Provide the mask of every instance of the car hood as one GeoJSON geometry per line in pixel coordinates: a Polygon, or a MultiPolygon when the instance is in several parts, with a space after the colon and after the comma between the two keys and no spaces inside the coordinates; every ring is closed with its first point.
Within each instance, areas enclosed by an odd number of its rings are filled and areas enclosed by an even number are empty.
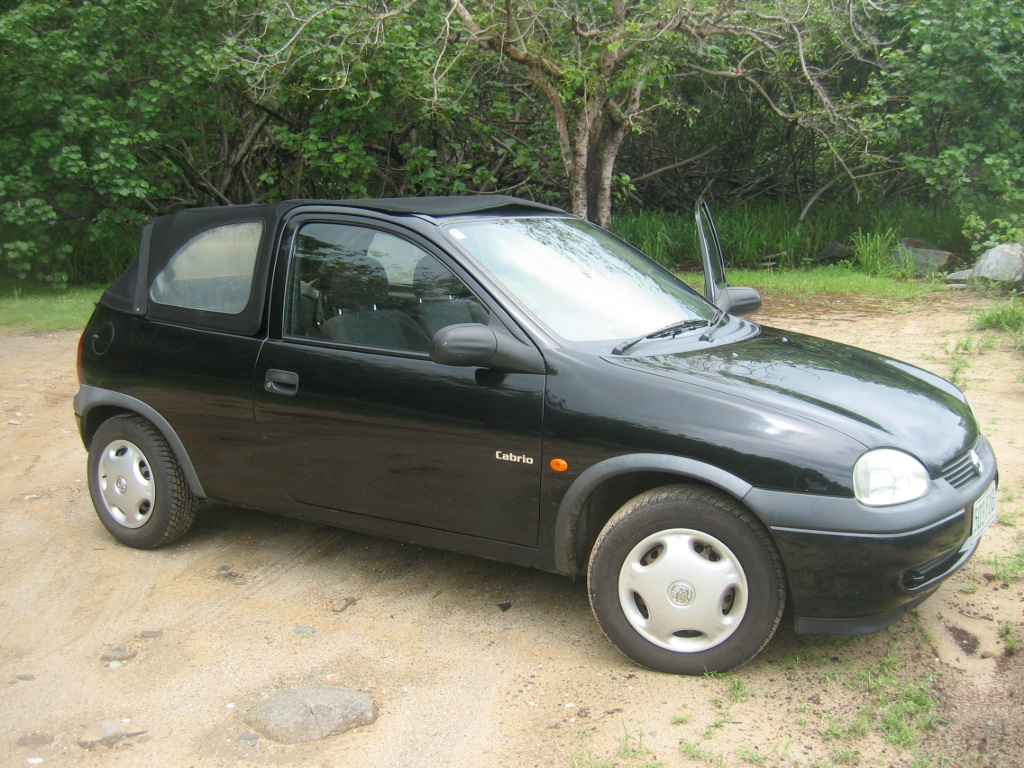
{"type": "Polygon", "coordinates": [[[968,404],[955,386],[939,377],[905,363],[869,351],[814,337],[764,327],[759,335],[746,341],[719,344],[696,350],[650,356],[603,358],[615,364],[758,403],[829,427],[870,447],[893,447],[908,451],[933,468],[940,467],[978,440],[977,425],[968,404]]]}

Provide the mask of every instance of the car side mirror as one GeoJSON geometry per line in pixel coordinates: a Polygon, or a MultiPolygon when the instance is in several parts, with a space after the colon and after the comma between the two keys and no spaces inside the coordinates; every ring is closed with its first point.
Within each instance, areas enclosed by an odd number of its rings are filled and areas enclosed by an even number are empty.
{"type": "Polygon", "coordinates": [[[439,364],[463,367],[484,367],[502,371],[541,374],[545,372],[544,360],[537,349],[516,339],[503,330],[497,330],[489,326],[477,323],[466,323],[446,326],[438,331],[431,340],[429,351],[430,359],[439,364]]]}
{"type": "Polygon", "coordinates": [[[716,227],[708,203],[703,199],[699,199],[695,207],[695,217],[700,245],[705,276],[705,297],[725,312],[737,316],[748,315],[758,311],[762,305],[762,298],[755,289],[741,286],[729,286],[726,277],[726,265],[716,227]]]}
{"type": "Polygon", "coordinates": [[[752,314],[760,310],[762,306],[762,298],[759,292],[754,288],[742,286],[726,286],[724,290],[718,293],[718,306],[730,314],[737,316],[744,316],[752,314]]]}

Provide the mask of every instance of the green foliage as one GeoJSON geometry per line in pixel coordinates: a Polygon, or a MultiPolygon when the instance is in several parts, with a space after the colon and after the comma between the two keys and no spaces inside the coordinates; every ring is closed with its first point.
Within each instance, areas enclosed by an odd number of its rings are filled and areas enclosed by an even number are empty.
{"type": "MultiPolygon", "coordinates": [[[[830,242],[849,243],[856,232],[921,237],[953,252],[994,240],[1024,237],[1024,60],[1018,43],[1024,31],[1024,0],[861,4],[801,3],[799,26],[783,22],[791,6],[782,2],[766,16],[760,4],[589,3],[559,0],[520,4],[465,0],[489,34],[505,29],[531,64],[473,40],[447,0],[417,0],[413,4],[292,2],[278,5],[239,0],[35,0],[4,5],[0,22],[0,274],[15,278],[77,283],[109,280],[130,257],[143,219],[189,206],[310,197],[336,197],[511,192],[565,206],[581,199],[570,178],[594,191],[606,184],[618,209],[685,209],[703,192],[723,201],[750,203],[719,222],[732,266],[803,266],[830,242]],[[889,40],[882,71],[873,65],[868,39],[889,40]],[[814,204],[798,229],[803,208],[813,193],[841,180],[814,204]],[[580,174],[569,146],[591,167],[580,174]],[[850,34],[851,18],[865,34],[850,34]]],[[[620,217],[615,229],[666,264],[688,263],[697,254],[689,212],[674,218],[643,213],[620,217]]]]}
{"type": "Polygon", "coordinates": [[[183,0],[169,7],[154,0],[100,0],[80,3],[44,0],[20,4],[0,15],[0,112],[4,113],[5,129],[0,135],[0,252],[6,271],[18,277],[40,277],[57,282],[88,279],[92,276],[71,274],[70,256],[121,229],[136,233],[147,208],[151,211],[180,194],[182,175],[206,172],[200,156],[213,137],[201,132],[206,122],[215,123],[225,140],[230,136],[231,109],[223,109],[225,95],[212,87],[214,76],[209,44],[224,21],[203,2],[183,0]]]}
{"type": "Polygon", "coordinates": [[[868,274],[877,276],[904,279],[912,277],[914,273],[914,262],[912,256],[900,250],[898,239],[893,231],[889,229],[883,233],[865,233],[860,230],[851,237],[857,265],[868,274]]]}
{"type": "Polygon", "coordinates": [[[968,4],[952,0],[925,0],[891,5],[888,21],[899,34],[886,52],[887,70],[876,79],[872,102],[880,110],[866,120],[866,126],[888,153],[895,153],[905,165],[937,198],[950,200],[958,206],[966,234],[978,248],[998,240],[1021,239],[1024,229],[1024,61],[1019,42],[1024,32],[1024,2],[1020,0],[980,0],[968,4]]]}

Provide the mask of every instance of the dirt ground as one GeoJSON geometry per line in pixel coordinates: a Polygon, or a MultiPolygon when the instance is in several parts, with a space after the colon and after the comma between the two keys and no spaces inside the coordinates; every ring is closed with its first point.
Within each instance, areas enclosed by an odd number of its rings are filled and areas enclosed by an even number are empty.
{"type": "Polygon", "coordinates": [[[183,541],[153,552],[117,546],[94,516],[85,482],[85,452],[76,433],[71,406],[77,333],[18,334],[0,330],[0,456],[0,680],[0,765],[174,767],[361,766],[734,766],[1018,766],[1024,763],[1024,650],[1008,652],[1014,638],[1024,641],[1024,584],[1000,582],[990,559],[1017,549],[1023,497],[1024,361],[1004,337],[970,331],[970,317],[989,300],[963,294],[943,294],[907,305],[805,307],[767,302],[761,322],[865,346],[949,376],[955,368],[1001,460],[1000,522],[990,530],[977,557],[915,613],[887,631],[859,638],[796,637],[786,623],[762,655],[732,675],[685,679],[637,669],[604,639],[589,613],[584,584],[557,576],[242,510],[209,506],[183,541]],[[319,681],[368,691],[380,707],[377,723],[312,744],[289,746],[254,737],[240,715],[275,690],[319,681]],[[146,733],[88,751],[76,743],[87,726],[100,719],[122,719],[146,733]],[[122,661],[103,661],[104,652],[128,644],[137,655],[122,661]],[[900,709],[916,690],[920,707],[900,709]]]}

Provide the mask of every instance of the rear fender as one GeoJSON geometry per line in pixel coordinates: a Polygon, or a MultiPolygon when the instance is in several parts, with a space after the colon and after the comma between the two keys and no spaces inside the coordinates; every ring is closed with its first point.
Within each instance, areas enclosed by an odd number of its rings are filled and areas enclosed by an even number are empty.
{"type": "Polygon", "coordinates": [[[172,450],[194,495],[202,499],[207,497],[195,469],[181,440],[171,425],[154,409],[139,399],[120,393],[83,384],[74,398],[74,408],[81,436],[87,449],[92,437],[102,420],[90,419],[90,414],[100,410],[110,411],[114,413],[135,413],[152,423],[165,439],[172,450]]]}

